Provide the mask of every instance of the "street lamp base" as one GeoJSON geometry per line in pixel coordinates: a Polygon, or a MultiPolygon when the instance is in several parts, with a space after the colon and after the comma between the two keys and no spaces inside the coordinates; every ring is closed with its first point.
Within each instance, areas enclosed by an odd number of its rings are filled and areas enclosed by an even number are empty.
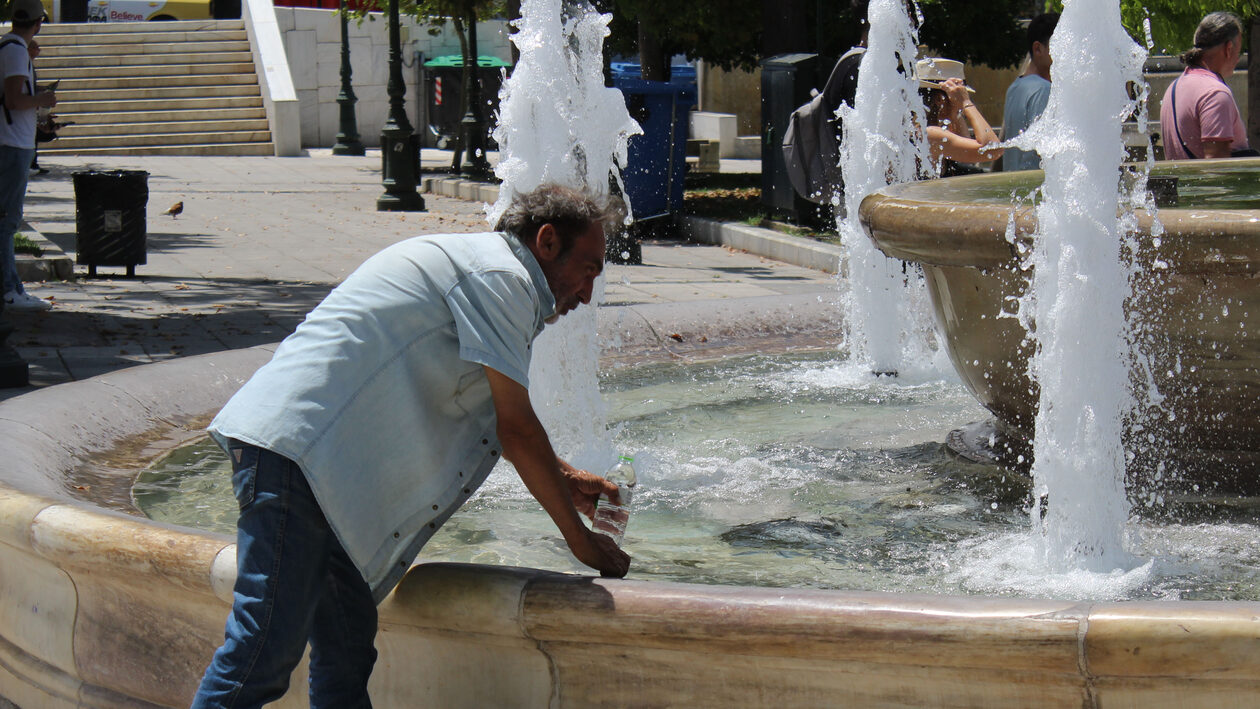
{"type": "Polygon", "coordinates": [[[472,179],[483,180],[492,177],[494,173],[493,168],[485,156],[485,149],[481,147],[465,151],[459,170],[460,174],[472,179]]]}
{"type": "Polygon", "coordinates": [[[365,155],[365,148],[362,143],[356,140],[352,141],[344,141],[339,137],[337,142],[332,148],[332,154],[340,156],[361,156],[365,155]]]}
{"type": "Polygon", "coordinates": [[[493,169],[487,164],[482,165],[472,164],[466,162],[460,167],[459,174],[470,180],[477,181],[486,181],[494,176],[493,169]]]}
{"type": "Polygon", "coordinates": [[[15,388],[29,386],[29,364],[22,359],[15,349],[8,345],[5,341],[15,328],[12,324],[0,319],[0,388],[15,388]]]}
{"type": "Polygon", "coordinates": [[[0,352],[0,388],[21,388],[29,385],[29,365],[18,356],[16,352],[11,350],[7,352],[0,352]]]}
{"type": "Polygon", "coordinates": [[[420,170],[419,151],[419,143],[408,128],[400,128],[391,124],[381,134],[383,186],[386,192],[377,199],[377,211],[425,211],[426,207],[423,198],[416,192],[420,170]]]}
{"type": "Polygon", "coordinates": [[[387,192],[379,197],[377,201],[377,211],[395,211],[418,212],[427,211],[423,198],[415,191],[408,192],[404,191],[397,194],[387,192]]]}

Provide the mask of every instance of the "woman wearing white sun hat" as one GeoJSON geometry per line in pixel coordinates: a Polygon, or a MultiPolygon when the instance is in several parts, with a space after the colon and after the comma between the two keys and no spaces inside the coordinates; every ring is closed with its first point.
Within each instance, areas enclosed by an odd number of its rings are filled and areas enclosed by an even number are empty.
{"type": "Polygon", "coordinates": [[[945,160],[967,163],[989,162],[1001,157],[1003,150],[997,147],[998,137],[972,100],[970,94],[975,91],[966,85],[963,63],[945,58],[925,58],[916,62],[915,69],[927,113],[925,131],[933,163],[944,174],[940,167],[945,160]]]}

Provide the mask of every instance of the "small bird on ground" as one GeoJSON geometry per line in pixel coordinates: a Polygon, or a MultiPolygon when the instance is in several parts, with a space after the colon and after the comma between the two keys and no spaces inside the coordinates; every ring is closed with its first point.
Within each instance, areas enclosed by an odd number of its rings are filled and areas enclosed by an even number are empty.
{"type": "Polygon", "coordinates": [[[173,218],[177,217],[183,211],[184,205],[182,201],[180,201],[171,206],[164,214],[169,215],[173,218]]]}

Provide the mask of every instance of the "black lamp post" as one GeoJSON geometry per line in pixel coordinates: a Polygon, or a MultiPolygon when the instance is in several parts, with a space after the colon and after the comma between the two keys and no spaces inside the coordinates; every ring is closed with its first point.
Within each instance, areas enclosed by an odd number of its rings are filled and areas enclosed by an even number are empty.
{"type": "Polygon", "coordinates": [[[479,78],[479,57],[477,43],[477,27],[475,7],[472,2],[468,2],[468,18],[469,56],[465,56],[467,110],[461,121],[464,151],[464,161],[460,168],[462,174],[475,178],[484,178],[492,173],[486,154],[487,146],[479,78]]]}
{"type": "Polygon", "coordinates": [[[341,59],[341,89],[337,99],[339,106],[339,130],[336,143],[331,150],[334,155],[350,155],[361,156],[366,153],[358,132],[355,111],[356,97],[353,91],[351,80],[352,71],[350,57],[347,10],[345,0],[340,1],[341,59]]]}
{"type": "Polygon", "coordinates": [[[11,388],[24,387],[29,384],[29,370],[28,363],[22,359],[15,349],[6,342],[7,338],[14,331],[14,326],[3,318],[4,304],[0,301],[0,388],[11,388]]]}
{"type": "Polygon", "coordinates": [[[389,77],[387,85],[387,93],[390,99],[390,112],[381,136],[383,185],[386,192],[377,199],[377,211],[425,211],[424,201],[416,190],[419,171],[419,147],[404,109],[405,85],[402,77],[398,0],[389,0],[389,77]]]}
{"type": "MultiPolygon", "coordinates": [[[[4,303],[0,298],[0,388],[14,388],[27,386],[29,382],[29,368],[27,364],[12,346],[8,345],[6,340],[16,328],[4,318],[4,303]]],[[[5,213],[0,210],[0,217],[5,213]]]]}

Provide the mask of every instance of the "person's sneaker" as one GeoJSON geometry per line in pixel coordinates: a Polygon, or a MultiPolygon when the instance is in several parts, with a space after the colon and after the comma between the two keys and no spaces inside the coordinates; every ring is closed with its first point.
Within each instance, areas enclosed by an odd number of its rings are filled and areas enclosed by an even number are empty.
{"type": "Polygon", "coordinates": [[[3,298],[5,310],[22,311],[46,311],[51,309],[52,305],[50,302],[29,294],[11,291],[4,294],[3,298]]]}

